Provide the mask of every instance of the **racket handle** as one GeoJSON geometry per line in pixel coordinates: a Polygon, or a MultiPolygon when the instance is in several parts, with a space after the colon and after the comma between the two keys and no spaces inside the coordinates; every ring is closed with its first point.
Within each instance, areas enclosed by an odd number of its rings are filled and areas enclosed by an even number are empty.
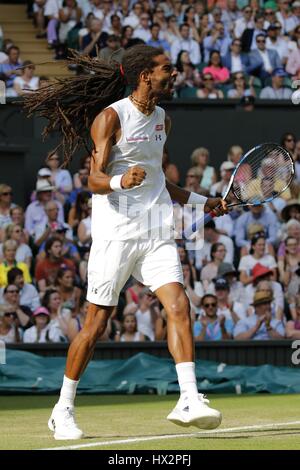
{"type": "Polygon", "coordinates": [[[194,233],[195,233],[203,226],[204,226],[215,217],[215,213],[212,211],[209,213],[207,213],[205,214],[197,220],[185,231],[184,230],[183,237],[186,239],[190,238],[190,236],[194,233]]]}

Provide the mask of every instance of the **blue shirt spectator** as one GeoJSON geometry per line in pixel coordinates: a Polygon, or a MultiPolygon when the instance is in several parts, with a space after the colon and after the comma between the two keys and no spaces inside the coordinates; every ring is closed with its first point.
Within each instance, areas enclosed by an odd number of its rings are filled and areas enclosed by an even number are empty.
{"type": "Polygon", "coordinates": [[[249,212],[244,213],[237,219],[234,232],[235,236],[235,241],[236,245],[240,248],[244,246],[248,246],[249,242],[247,239],[247,229],[250,224],[259,224],[263,225],[266,236],[266,241],[271,244],[275,244],[277,237],[278,225],[278,221],[276,216],[270,209],[261,205],[259,206],[251,206],[249,212]]]}
{"type": "Polygon", "coordinates": [[[160,28],[159,24],[155,23],[153,23],[150,29],[151,33],[151,37],[147,42],[148,45],[154,47],[158,48],[162,48],[165,52],[170,53],[170,45],[167,41],[163,39],[159,39],[160,32],[160,28]]]}
{"type": "Polygon", "coordinates": [[[4,75],[6,78],[6,87],[8,88],[13,87],[13,84],[14,80],[18,75],[18,73],[13,73],[17,68],[22,66],[22,64],[19,59],[20,52],[19,48],[15,46],[11,46],[7,51],[8,55],[8,63],[1,64],[0,67],[0,74],[4,75]]]}

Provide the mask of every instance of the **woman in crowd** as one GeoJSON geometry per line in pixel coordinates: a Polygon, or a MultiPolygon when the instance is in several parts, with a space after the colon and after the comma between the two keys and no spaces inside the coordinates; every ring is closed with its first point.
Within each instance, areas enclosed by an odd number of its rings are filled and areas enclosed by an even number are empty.
{"type": "Polygon", "coordinates": [[[178,55],[176,64],[176,68],[178,72],[175,83],[175,88],[178,90],[186,86],[191,87],[199,87],[201,83],[200,75],[197,69],[192,63],[190,59],[189,53],[187,51],[181,50],[178,55]]]}
{"type": "Polygon", "coordinates": [[[82,295],[80,299],[79,310],[78,314],[73,318],[71,318],[68,325],[67,336],[70,342],[75,338],[79,331],[81,331],[84,325],[89,304],[85,297],[85,296],[82,295]]]}
{"type": "Polygon", "coordinates": [[[22,337],[21,331],[18,327],[17,315],[13,312],[5,312],[0,315],[0,341],[3,341],[5,343],[21,343],[21,335],[22,337]]]}
{"type": "Polygon", "coordinates": [[[69,31],[77,24],[80,22],[82,15],[82,11],[75,0],[64,0],[62,6],[59,10],[59,22],[60,20],[59,28],[59,40],[62,44],[66,42],[69,31]]]}
{"type": "Polygon", "coordinates": [[[180,38],[180,36],[176,15],[172,15],[167,18],[167,28],[164,32],[164,39],[171,45],[176,39],[180,38]]]}
{"type": "Polygon", "coordinates": [[[77,232],[79,224],[82,219],[84,219],[89,216],[89,213],[88,202],[90,198],[90,194],[86,191],[81,191],[83,192],[78,193],[75,204],[70,210],[68,217],[68,223],[73,230],[73,232],[77,237],[77,232]]]}
{"type": "Polygon", "coordinates": [[[5,226],[11,223],[11,219],[10,210],[14,205],[12,202],[12,195],[13,195],[11,187],[5,184],[0,184],[0,230],[4,230],[5,226]]]}
{"type": "MultiPolygon", "coordinates": [[[[265,236],[264,226],[262,224],[258,223],[252,223],[248,225],[247,230],[247,245],[243,246],[240,251],[240,258],[249,254],[251,249],[251,241],[253,237],[258,236],[258,234],[265,236]]],[[[265,245],[265,254],[269,254],[274,257],[275,257],[275,251],[273,245],[270,243],[266,242],[265,245]]]]}
{"type": "Polygon", "coordinates": [[[226,247],[221,243],[214,243],[211,247],[211,253],[210,251],[211,261],[202,268],[200,277],[203,284],[203,287],[206,293],[209,285],[209,284],[213,279],[217,277],[218,270],[226,255],[226,247]]]}
{"type": "Polygon", "coordinates": [[[14,81],[13,86],[16,93],[19,96],[25,95],[39,89],[39,76],[34,76],[35,66],[31,61],[24,61],[23,66],[21,73],[21,76],[15,78],[14,81]]]}
{"type": "Polygon", "coordinates": [[[79,309],[80,297],[82,292],[80,288],[75,285],[75,275],[73,270],[66,268],[60,268],[56,276],[55,287],[60,296],[62,302],[66,304],[72,305],[72,310],[76,310],[74,311],[78,313],[79,309]]]}
{"type": "Polygon", "coordinates": [[[288,339],[295,340],[299,340],[300,338],[300,299],[299,294],[296,298],[295,305],[295,318],[292,318],[294,319],[288,321],[286,325],[286,336],[288,339]]]}
{"type": "Polygon", "coordinates": [[[204,147],[200,147],[195,149],[192,153],[191,157],[192,165],[198,167],[202,170],[202,179],[200,183],[201,187],[209,190],[212,184],[216,183],[217,179],[216,171],[213,167],[208,165],[209,161],[209,152],[207,148],[204,147]]]}
{"type": "Polygon", "coordinates": [[[232,83],[232,88],[229,89],[227,93],[227,97],[230,98],[241,98],[244,96],[256,96],[255,90],[253,86],[254,77],[250,77],[248,82],[248,86],[247,87],[245,75],[241,72],[237,72],[233,74],[232,75],[231,79],[232,83]]]}
{"type": "Polygon", "coordinates": [[[72,315],[71,310],[64,308],[61,297],[58,290],[49,288],[45,293],[42,299],[42,306],[46,308],[50,312],[50,317],[49,328],[53,329],[53,333],[59,342],[63,342],[67,341],[68,325],[72,315]]]}
{"type": "MultiPolygon", "coordinates": [[[[90,167],[91,157],[90,155],[84,155],[80,160],[80,164],[79,169],[83,169],[84,168],[90,171],[90,167]]],[[[80,179],[79,176],[79,172],[76,172],[73,176],[73,184],[75,189],[80,189],[82,188],[82,184],[80,179]]]]}
{"type": "Polygon", "coordinates": [[[120,333],[117,333],[115,337],[115,341],[120,342],[134,342],[145,341],[145,336],[137,330],[137,321],[136,317],[134,313],[127,313],[124,317],[122,324],[122,328],[120,333]]]}
{"type": "MultiPolygon", "coordinates": [[[[285,225],[282,236],[282,238],[286,239],[287,237],[291,237],[297,240],[297,252],[299,252],[300,254],[300,221],[299,221],[295,219],[290,219],[285,225]]],[[[283,260],[286,253],[286,249],[285,242],[286,241],[282,240],[279,245],[277,252],[277,257],[278,261],[283,260]]]]}
{"type": "Polygon", "coordinates": [[[298,240],[295,238],[289,236],[284,240],[285,248],[285,254],[278,259],[279,278],[284,287],[285,291],[289,291],[290,294],[297,294],[299,285],[300,263],[300,248],[298,240]]]}
{"type": "Polygon", "coordinates": [[[133,37],[134,29],[129,25],[126,26],[124,26],[122,30],[121,41],[121,48],[122,46],[125,50],[133,37]]]}
{"type": "MultiPolygon", "coordinates": [[[[27,265],[30,270],[32,258],[32,251],[28,244],[24,243],[24,234],[22,226],[17,224],[9,224],[5,229],[4,241],[13,240],[17,243],[16,260],[19,264],[19,262],[27,264],[27,265]]],[[[3,246],[1,243],[0,248],[0,263],[3,259],[3,246]]]]}
{"type": "Polygon", "coordinates": [[[22,270],[24,277],[25,283],[31,283],[32,281],[30,273],[28,267],[28,265],[23,262],[18,262],[16,259],[18,245],[16,241],[11,239],[4,242],[2,247],[3,255],[3,261],[0,265],[0,287],[5,287],[7,284],[7,275],[8,271],[14,267],[17,267],[22,270]]]}
{"type": "Polygon", "coordinates": [[[215,84],[222,84],[227,83],[230,77],[230,73],[228,69],[222,65],[222,62],[220,52],[216,50],[212,50],[210,54],[208,66],[203,69],[203,74],[211,74],[215,82],[215,84]]]}
{"type": "Polygon", "coordinates": [[[50,314],[47,308],[43,307],[38,307],[34,312],[32,316],[33,322],[35,324],[24,332],[23,341],[25,343],[40,343],[59,342],[61,341],[58,329],[50,325],[50,314]]]}
{"type": "Polygon", "coordinates": [[[60,202],[64,203],[66,197],[72,190],[72,178],[69,171],[65,169],[60,168],[60,158],[57,152],[49,152],[45,163],[47,164],[50,169],[52,173],[51,180],[52,184],[56,187],[57,191],[57,196],[60,202]]]}
{"type": "Polygon", "coordinates": [[[203,71],[202,75],[202,79],[203,85],[200,89],[197,90],[197,96],[198,98],[207,99],[223,99],[224,95],[222,91],[216,88],[215,85],[214,79],[212,74],[207,72],[205,74],[203,71]]]}

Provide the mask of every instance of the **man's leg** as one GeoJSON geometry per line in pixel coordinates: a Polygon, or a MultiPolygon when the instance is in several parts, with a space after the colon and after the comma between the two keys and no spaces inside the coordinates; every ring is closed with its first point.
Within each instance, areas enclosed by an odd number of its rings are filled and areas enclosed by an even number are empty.
{"type": "Polygon", "coordinates": [[[212,429],[218,426],[221,422],[221,415],[218,411],[208,407],[208,401],[200,394],[198,394],[196,377],[195,373],[194,350],[194,344],[192,332],[190,313],[190,304],[182,285],[174,282],[164,285],[156,290],[156,294],[166,311],[167,315],[168,348],[175,362],[181,396],[174,410],[169,414],[168,419],[173,422],[183,426],[194,425],[200,428],[212,429]]]}
{"type": "Polygon", "coordinates": [[[70,346],[68,353],[65,374],[59,400],[54,409],[48,424],[50,429],[55,432],[54,438],[59,439],[78,439],[83,437],[83,433],[76,425],[73,412],[75,395],[79,380],[92,356],[97,340],[104,332],[106,328],[108,319],[111,314],[114,307],[101,306],[90,304],[88,310],[86,320],[83,328],[74,339],[70,346]]]}

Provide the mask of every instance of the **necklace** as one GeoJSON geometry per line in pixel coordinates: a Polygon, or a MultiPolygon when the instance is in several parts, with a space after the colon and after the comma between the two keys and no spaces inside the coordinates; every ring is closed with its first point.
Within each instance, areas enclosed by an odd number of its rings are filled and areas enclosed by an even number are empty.
{"type": "Polygon", "coordinates": [[[129,97],[129,98],[132,102],[134,104],[139,108],[141,109],[144,114],[149,115],[154,111],[155,107],[155,103],[148,103],[137,100],[132,94],[129,97]]]}

